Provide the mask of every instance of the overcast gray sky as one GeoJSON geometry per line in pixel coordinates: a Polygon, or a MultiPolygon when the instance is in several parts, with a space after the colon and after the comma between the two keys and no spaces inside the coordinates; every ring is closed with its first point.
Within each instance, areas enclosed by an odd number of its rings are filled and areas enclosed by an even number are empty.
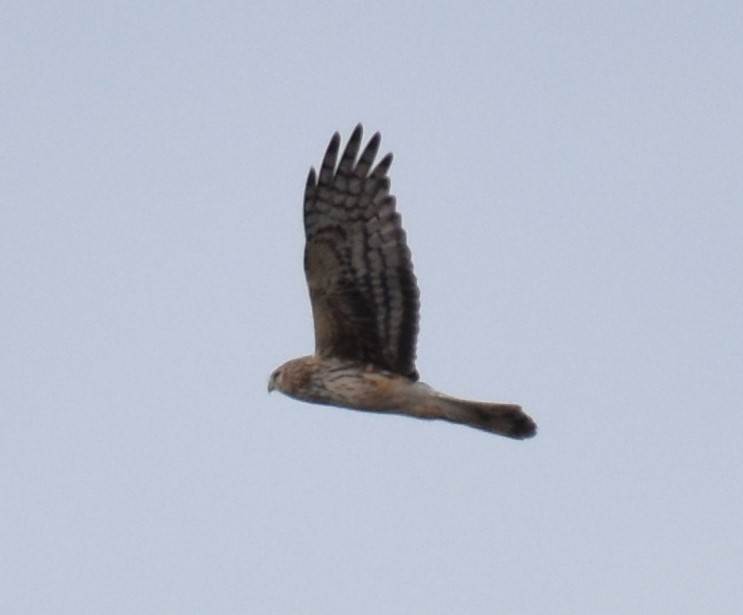
{"type": "Polygon", "coordinates": [[[4,613],[204,613],[515,614],[738,613],[743,599],[743,444],[743,5],[739,2],[209,2],[4,2],[0,27],[0,283],[0,480],[0,610],[4,613]],[[540,425],[537,438],[519,443],[467,428],[307,405],[265,391],[269,373],[286,359],[312,352],[312,324],[302,267],[302,196],[307,170],[318,163],[334,130],[346,137],[359,120],[396,156],[391,174],[419,279],[423,302],[418,367],[425,382],[455,395],[521,403],[540,425]]]}

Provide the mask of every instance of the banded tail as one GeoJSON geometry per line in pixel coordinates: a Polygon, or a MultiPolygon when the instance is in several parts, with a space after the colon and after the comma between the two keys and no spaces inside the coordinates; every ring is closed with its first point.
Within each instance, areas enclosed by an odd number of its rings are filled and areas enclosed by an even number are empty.
{"type": "Polygon", "coordinates": [[[439,393],[436,397],[441,413],[438,418],[489,432],[516,439],[523,439],[533,437],[536,433],[536,424],[518,405],[512,404],[477,402],[455,398],[439,393]]]}

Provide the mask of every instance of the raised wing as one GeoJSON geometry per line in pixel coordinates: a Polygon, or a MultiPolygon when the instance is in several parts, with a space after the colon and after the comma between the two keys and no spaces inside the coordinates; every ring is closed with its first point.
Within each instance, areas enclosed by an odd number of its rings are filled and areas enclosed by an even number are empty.
{"type": "Polygon", "coordinates": [[[419,316],[419,293],[400,217],[395,208],[395,198],[389,193],[390,181],[387,175],[393,157],[389,153],[372,169],[380,141],[379,133],[374,134],[356,161],[362,138],[362,127],[359,123],[353,132],[336,168],[341,135],[334,133],[325,154],[318,178],[313,167],[310,171],[306,186],[304,212],[306,242],[304,263],[313,312],[317,356],[336,357],[372,364],[380,368],[417,380],[418,376],[414,365],[419,316]]]}

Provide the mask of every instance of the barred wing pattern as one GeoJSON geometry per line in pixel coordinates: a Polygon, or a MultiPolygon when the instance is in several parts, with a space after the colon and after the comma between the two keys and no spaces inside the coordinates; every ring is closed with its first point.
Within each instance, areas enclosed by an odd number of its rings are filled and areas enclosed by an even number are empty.
{"type": "Polygon", "coordinates": [[[314,318],[316,347],[314,355],[289,360],[274,370],[269,379],[268,391],[278,390],[298,400],[368,412],[398,414],[429,420],[442,420],[517,439],[532,437],[536,432],[535,422],[516,404],[465,400],[443,394],[420,382],[415,367],[415,347],[418,330],[419,294],[405,237],[387,175],[393,158],[389,153],[374,166],[381,136],[375,133],[361,153],[362,129],[358,124],[339,159],[340,137],[337,132],[331,139],[318,174],[312,168],[307,181],[304,209],[306,239],[305,268],[314,318]]]}
{"type": "Polygon", "coordinates": [[[315,329],[316,356],[323,358],[340,358],[360,362],[416,380],[415,353],[419,316],[419,293],[405,236],[394,198],[390,193],[390,180],[387,174],[392,162],[392,155],[388,154],[373,168],[380,142],[379,132],[374,134],[356,161],[362,139],[362,128],[359,123],[353,132],[336,168],[341,135],[333,134],[317,177],[314,168],[310,170],[305,191],[304,216],[306,240],[304,266],[311,299],[315,329]]]}

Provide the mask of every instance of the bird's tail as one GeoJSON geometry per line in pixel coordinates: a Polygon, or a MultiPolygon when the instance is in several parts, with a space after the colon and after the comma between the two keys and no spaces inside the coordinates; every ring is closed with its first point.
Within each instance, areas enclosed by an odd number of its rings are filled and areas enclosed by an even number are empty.
{"type": "Polygon", "coordinates": [[[461,424],[493,433],[516,439],[524,439],[536,435],[536,423],[517,405],[513,404],[477,402],[459,399],[438,393],[436,397],[441,413],[438,417],[451,422],[461,424]]]}

